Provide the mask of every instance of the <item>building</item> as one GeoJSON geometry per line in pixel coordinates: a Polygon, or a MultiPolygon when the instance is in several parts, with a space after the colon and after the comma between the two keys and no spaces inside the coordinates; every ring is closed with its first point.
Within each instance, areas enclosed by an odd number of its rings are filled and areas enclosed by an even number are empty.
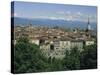
{"type": "Polygon", "coordinates": [[[94,40],[86,40],[85,43],[86,46],[91,45],[95,44],[94,43],[94,40]]]}
{"type": "Polygon", "coordinates": [[[84,44],[83,40],[71,40],[70,43],[70,48],[74,48],[77,47],[79,51],[80,50],[83,50],[83,46],[84,44]]]}
{"type": "Polygon", "coordinates": [[[40,44],[40,40],[38,39],[30,39],[31,40],[28,42],[33,43],[35,44],[38,45],[40,44]]]}
{"type": "Polygon", "coordinates": [[[42,54],[48,58],[50,58],[48,57],[60,59],[64,58],[66,50],[70,50],[69,51],[73,48],[75,47],[79,48],[77,49],[81,51],[83,50],[83,46],[86,45],[86,46],[94,44],[94,42],[93,38],[92,38],[90,33],[91,31],[91,27],[89,22],[89,18],[88,21],[88,29],[87,27],[88,31],[87,32],[85,31],[81,31],[80,33],[79,29],[77,29],[73,32],[70,32],[59,29],[55,29],[46,27],[38,27],[34,26],[36,27],[29,25],[31,26],[22,27],[18,26],[17,29],[15,26],[15,34],[14,32],[15,39],[16,41],[13,42],[16,44],[16,42],[18,38],[21,37],[27,37],[29,38],[29,42],[32,43],[33,43],[39,46],[42,54]]]}

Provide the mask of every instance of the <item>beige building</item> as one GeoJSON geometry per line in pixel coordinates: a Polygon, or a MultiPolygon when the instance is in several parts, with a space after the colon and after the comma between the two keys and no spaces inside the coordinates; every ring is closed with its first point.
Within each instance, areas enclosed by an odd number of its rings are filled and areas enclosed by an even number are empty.
{"type": "Polygon", "coordinates": [[[35,44],[38,45],[39,45],[40,42],[39,39],[31,39],[30,42],[35,44]]]}
{"type": "Polygon", "coordinates": [[[43,53],[46,57],[57,58],[61,59],[64,58],[66,50],[70,50],[70,48],[78,46],[76,47],[80,47],[82,45],[83,47],[83,42],[77,42],[73,41],[75,42],[70,42],[70,40],[55,40],[53,41],[51,42],[53,43],[47,43],[46,45],[46,43],[40,46],[40,50],[41,49],[43,53]],[[79,46],[79,44],[80,44],[80,45],[79,46]]]}
{"type": "Polygon", "coordinates": [[[94,41],[92,40],[89,40],[85,41],[86,46],[91,45],[95,44],[94,43],[94,41]]]}
{"type": "Polygon", "coordinates": [[[83,46],[84,44],[82,40],[71,40],[70,43],[70,48],[75,48],[76,47],[80,50],[84,49],[83,48],[83,46]]]}
{"type": "MultiPolygon", "coordinates": [[[[60,39],[54,40],[49,41],[51,40],[45,40],[44,43],[40,44],[40,41],[37,39],[33,39],[35,40],[31,40],[31,42],[36,44],[39,45],[40,45],[41,52],[44,53],[42,54],[48,58],[51,57],[52,58],[56,58],[60,59],[64,58],[66,50],[70,50],[75,47],[79,48],[77,49],[81,51],[83,50],[84,40],[75,40],[65,39],[67,40],[63,39],[64,40],[60,39]]],[[[90,40],[92,41],[87,40],[89,41],[85,41],[85,45],[90,45],[94,44],[94,41],[90,40]]]]}

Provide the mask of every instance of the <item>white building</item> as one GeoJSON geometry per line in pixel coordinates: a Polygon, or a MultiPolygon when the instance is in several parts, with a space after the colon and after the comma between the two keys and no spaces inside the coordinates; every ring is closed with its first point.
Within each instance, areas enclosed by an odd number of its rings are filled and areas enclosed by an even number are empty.
{"type": "Polygon", "coordinates": [[[88,46],[89,45],[93,45],[94,43],[94,41],[92,40],[87,40],[86,42],[85,40],[85,45],[88,46]]]}
{"type": "Polygon", "coordinates": [[[38,45],[39,45],[40,42],[39,39],[31,39],[30,42],[35,44],[38,45]]]}
{"type": "Polygon", "coordinates": [[[83,48],[83,44],[84,45],[82,40],[73,40],[71,41],[70,42],[70,48],[75,48],[76,47],[80,50],[84,49],[83,48]]]}

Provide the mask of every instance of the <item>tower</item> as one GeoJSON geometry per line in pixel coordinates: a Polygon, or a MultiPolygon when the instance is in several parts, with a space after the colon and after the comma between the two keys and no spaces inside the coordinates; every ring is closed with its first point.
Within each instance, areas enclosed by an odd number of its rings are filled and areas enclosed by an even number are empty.
{"type": "Polygon", "coordinates": [[[89,18],[88,16],[88,20],[87,29],[90,30],[91,30],[91,26],[90,23],[89,18]]]}
{"type": "Polygon", "coordinates": [[[87,31],[86,35],[89,39],[91,37],[90,33],[91,31],[91,27],[89,17],[88,18],[87,26],[86,33],[87,31]]]}

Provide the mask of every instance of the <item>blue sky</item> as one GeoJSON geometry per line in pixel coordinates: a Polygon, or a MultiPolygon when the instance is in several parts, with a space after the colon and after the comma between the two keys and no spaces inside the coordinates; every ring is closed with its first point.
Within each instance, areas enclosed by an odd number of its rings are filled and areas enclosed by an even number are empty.
{"type": "Polygon", "coordinates": [[[35,19],[39,18],[44,19],[55,19],[53,20],[58,19],[71,21],[70,20],[74,21],[72,20],[76,21],[74,20],[81,21],[87,21],[88,15],[91,21],[92,22],[96,22],[97,20],[97,7],[93,6],[85,6],[75,5],[59,4],[55,4],[41,3],[25,2],[15,2],[14,5],[14,10],[15,8],[13,15],[14,13],[14,17],[19,17],[24,18],[35,19]]]}

